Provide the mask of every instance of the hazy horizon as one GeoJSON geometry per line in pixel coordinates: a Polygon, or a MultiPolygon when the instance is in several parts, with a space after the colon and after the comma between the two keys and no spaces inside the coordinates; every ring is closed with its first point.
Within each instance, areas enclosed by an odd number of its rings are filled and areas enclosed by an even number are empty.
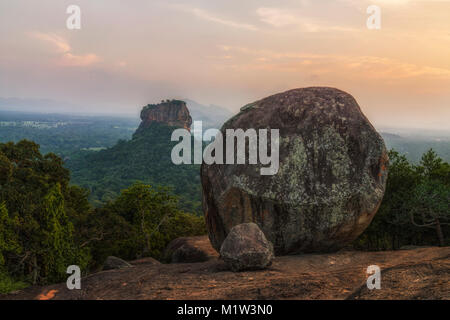
{"type": "Polygon", "coordinates": [[[368,118],[376,127],[448,129],[450,120],[450,1],[369,0],[325,0],[320,2],[307,0],[284,0],[213,1],[199,0],[185,1],[137,0],[131,5],[119,0],[41,1],[5,0],[0,5],[0,98],[47,99],[66,105],[60,112],[99,114],[138,114],[142,106],[170,98],[190,99],[202,104],[223,106],[234,113],[243,105],[276,93],[299,87],[322,86],[336,87],[353,95],[368,118]],[[67,30],[66,25],[66,8],[73,3],[81,7],[81,30],[67,30]],[[382,30],[368,30],[366,8],[373,3],[381,7],[382,30]]]}

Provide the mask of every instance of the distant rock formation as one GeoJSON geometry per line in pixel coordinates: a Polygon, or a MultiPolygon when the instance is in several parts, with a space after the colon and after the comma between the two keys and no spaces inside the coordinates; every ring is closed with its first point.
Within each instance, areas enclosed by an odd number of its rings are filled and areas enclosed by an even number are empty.
{"type": "Polygon", "coordinates": [[[189,130],[192,123],[192,119],[189,112],[185,102],[180,100],[167,100],[157,104],[151,104],[144,106],[141,112],[140,117],[142,121],[139,127],[136,132],[137,133],[141,132],[147,128],[153,123],[162,123],[171,126],[183,128],[189,130]]]}
{"type": "Polygon", "coordinates": [[[363,114],[354,98],[349,94],[337,89],[324,87],[314,87],[292,90],[271,96],[243,107],[241,112],[226,122],[221,130],[226,141],[225,129],[279,129],[280,142],[279,151],[279,170],[276,175],[260,176],[260,169],[263,165],[202,164],[201,175],[203,194],[203,207],[209,236],[214,248],[218,251],[232,227],[242,223],[255,222],[273,244],[276,255],[309,252],[333,251],[343,247],[358,237],[371,222],[383,198],[387,176],[388,157],[383,140],[363,114]]]}
{"type": "Polygon", "coordinates": [[[121,140],[112,147],[96,152],[91,152],[70,161],[72,177],[84,187],[92,190],[91,199],[98,204],[112,200],[118,196],[122,190],[138,181],[155,186],[169,186],[175,195],[180,196],[180,206],[184,211],[200,213],[201,191],[199,172],[199,165],[177,165],[172,162],[171,152],[178,141],[171,141],[171,137],[175,129],[180,128],[189,129],[192,121],[188,109],[183,101],[167,101],[160,104],[145,106],[141,113],[141,123],[130,141],[121,140]]]}

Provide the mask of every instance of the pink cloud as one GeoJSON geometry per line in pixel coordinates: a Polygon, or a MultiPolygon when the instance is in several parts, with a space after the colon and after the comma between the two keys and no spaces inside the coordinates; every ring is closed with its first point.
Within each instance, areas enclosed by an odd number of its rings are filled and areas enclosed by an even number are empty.
{"type": "Polygon", "coordinates": [[[72,48],[67,40],[53,33],[32,32],[30,34],[33,38],[52,44],[57,53],[61,54],[58,64],[62,66],[88,66],[96,63],[101,60],[96,54],[90,53],[83,55],[77,55],[72,52],[72,48]]]}
{"type": "Polygon", "coordinates": [[[67,66],[86,66],[94,64],[100,61],[100,59],[97,55],[93,54],[79,55],[75,55],[69,52],[68,52],[63,55],[63,56],[60,62],[60,65],[67,66]]]}

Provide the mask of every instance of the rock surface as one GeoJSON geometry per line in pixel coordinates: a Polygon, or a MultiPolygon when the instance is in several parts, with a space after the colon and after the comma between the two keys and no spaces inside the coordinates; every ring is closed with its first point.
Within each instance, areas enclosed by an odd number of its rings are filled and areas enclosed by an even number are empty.
{"type": "Polygon", "coordinates": [[[272,261],[274,258],[273,246],[266,238],[263,233],[255,223],[245,223],[233,227],[222,245],[220,251],[221,257],[231,270],[235,272],[238,271],[263,269],[271,265],[272,261]]]}
{"type": "Polygon", "coordinates": [[[271,96],[243,107],[241,112],[226,122],[221,130],[226,144],[225,129],[279,129],[280,142],[279,151],[279,169],[276,175],[260,175],[260,168],[268,166],[259,165],[202,164],[201,175],[203,194],[203,205],[209,237],[214,248],[218,251],[233,226],[247,222],[255,222],[273,244],[277,255],[305,252],[334,251],[353,241],[369,225],[383,198],[387,174],[388,157],[383,140],[363,114],[354,98],[349,94],[334,88],[313,87],[293,90],[271,96]]]}
{"type": "Polygon", "coordinates": [[[119,269],[131,267],[132,265],[125,261],[117,257],[111,256],[109,256],[105,261],[103,266],[103,270],[106,270],[119,269]]]}
{"type": "Polygon", "coordinates": [[[140,125],[135,134],[140,132],[151,125],[153,123],[163,123],[169,126],[180,127],[189,130],[192,123],[192,118],[187,107],[185,102],[180,100],[167,100],[157,104],[150,104],[144,107],[143,108],[140,115],[142,121],[140,125]]]}
{"type": "Polygon", "coordinates": [[[294,255],[276,257],[269,269],[258,271],[244,271],[237,274],[227,270],[223,261],[216,259],[201,263],[183,264],[147,264],[137,265],[132,268],[95,273],[81,279],[81,290],[69,290],[65,281],[61,283],[47,286],[34,286],[5,295],[0,294],[0,300],[19,300],[49,298],[53,300],[116,300],[120,299],[127,300],[144,299],[173,300],[218,299],[222,300],[313,299],[381,299],[385,300],[402,299],[422,300],[427,299],[450,299],[450,292],[447,287],[450,282],[450,247],[434,247],[410,250],[367,252],[357,251],[341,251],[337,253],[294,255]],[[366,285],[367,277],[367,266],[377,264],[382,270],[382,290],[368,290],[366,285]]]}
{"type": "Polygon", "coordinates": [[[169,243],[164,251],[163,256],[163,261],[170,263],[184,263],[203,262],[219,256],[212,246],[207,236],[197,236],[195,237],[183,237],[175,239],[169,243]]]}

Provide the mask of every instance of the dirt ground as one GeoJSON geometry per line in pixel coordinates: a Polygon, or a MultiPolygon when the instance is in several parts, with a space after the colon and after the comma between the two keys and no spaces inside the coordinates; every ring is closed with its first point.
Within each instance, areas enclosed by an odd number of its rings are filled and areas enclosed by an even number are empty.
{"type": "Polygon", "coordinates": [[[410,250],[375,252],[343,251],[331,254],[313,254],[277,257],[271,267],[266,270],[235,273],[228,271],[222,261],[216,258],[206,262],[199,263],[159,264],[151,259],[134,262],[132,267],[124,269],[103,271],[81,279],[81,290],[68,290],[65,283],[42,287],[32,287],[0,297],[0,299],[141,299],[450,299],[450,247],[429,247],[410,250]],[[381,290],[368,290],[366,284],[367,275],[366,270],[369,265],[378,265],[381,269],[381,290]]]}

